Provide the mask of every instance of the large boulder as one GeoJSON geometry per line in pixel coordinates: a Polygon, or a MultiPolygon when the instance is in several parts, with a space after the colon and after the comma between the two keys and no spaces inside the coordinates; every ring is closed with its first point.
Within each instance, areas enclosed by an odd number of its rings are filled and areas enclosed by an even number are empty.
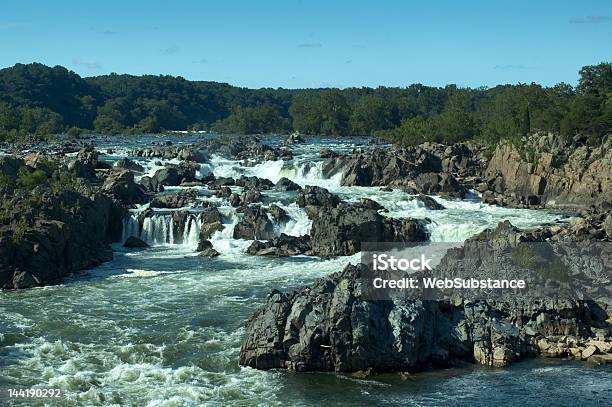
{"type": "Polygon", "coordinates": [[[299,207],[314,206],[318,207],[321,206],[327,206],[334,207],[340,204],[341,200],[338,196],[330,192],[326,188],[315,186],[307,186],[297,193],[296,201],[299,207]]]}
{"type": "Polygon", "coordinates": [[[275,256],[279,257],[292,256],[308,253],[311,249],[310,240],[310,236],[306,235],[297,237],[287,235],[283,233],[280,236],[266,242],[254,241],[247,250],[248,254],[263,256],[275,256]]]}
{"type": "Polygon", "coordinates": [[[123,169],[117,169],[109,174],[106,178],[102,187],[102,191],[126,205],[139,204],[145,203],[148,197],[143,186],[134,182],[134,175],[131,171],[123,169]]]}
{"type": "Polygon", "coordinates": [[[416,189],[419,193],[429,195],[442,195],[465,199],[467,191],[465,187],[459,183],[455,177],[448,173],[439,173],[429,172],[420,174],[414,179],[414,184],[416,185],[416,189]]]}
{"type": "Polygon", "coordinates": [[[115,162],[114,166],[120,168],[121,168],[135,172],[140,172],[140,173],[144,172],[144,167],[141,165],[133,161],[128,158],[123,158],[115,162]]]}
{"type": "Polygon", "coordinates": [[[351,255],[361,251],[361,242],[415,242],[426,241],[429,236],[426,226],[426,221],[410,219],[393,219],[384,217],[377,210],[357,205],[342,204],[337,207],[321,207],[314,216],[310,234],[312,245],[312,251],[313,255],[326,256],[351,255]]]}
{"type": "Polygon", "coordinates": [[[275,188],[276,190],[285,192],[288,191],[297,191],[302,189],[301,186],[296,183],[285,177],[283,177],[276,183],[275,188]]]}
{"type": "Polygon", "coordinates": [[[274,238],[275,236],[274,226],[267,213],[260,205],[253,205],[242,208],[241,220],[234,226],[233,239],[260,240],[268,240],[274,238]]]}
{"type": "Polygon", "coordinates": [[[176,193],[172,194],[160,195],[156,196],[150,203],[150,207],[155,208],[176,209],[185,207],[193,205],[196,201],[197,197],[197,192],[193,190],[186,190],[176,193]]]}
{"type": "Polygon", "coordinates": [[[92,147],[87,147],[80,150],[77,155],[76,158],[69,163],[68,168],[74,172],[77,177],[88,179],[92,179],[96,177],[95,169],[97,168],[98,162],[98,152],[92,147]]]}
{"type": "Polygon", "coordinates": [[[259,190],[266,190],[270,189],[274,187],[274,183],[268,179],[260,178],[255,176],[247,177],[243,176],[235,181],[235,185],[243,187],[246,189],[259,190]]]}

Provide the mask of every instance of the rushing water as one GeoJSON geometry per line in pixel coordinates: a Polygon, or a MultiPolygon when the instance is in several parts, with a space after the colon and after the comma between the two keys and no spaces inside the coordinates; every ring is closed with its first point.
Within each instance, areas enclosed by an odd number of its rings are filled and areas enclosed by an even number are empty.
{"type": "MultiPolygon", "coordinates": [[[[223,255],[212,260],[194,255],[199,225],[198,210],[194,208],[184,233],[179,240],[170,227],[170,211],[156,210],[139,235],[153,246],[145,250],[128,250],[116,243],[114,260],[57,286],[0,293],[0,385],[42,385],[62,387],[67,398],[52,405],[79,406],[365,405],[370,404],[424,406],[451,405],[497,405],[520,404],[525,406],[556,405],[612,405],[612,369],[567,361],[537,360],[520,363],[506,370],[473,367],[418,374],[403,380],[397,375],[376,375],[364,381],[349,376],[319,373],[297,374],[281,371],[263,372],[237,366],[244,320],[263,303],[270,288],[286,289],[310,283],[318,277],[340,270],[348,261],[358,261],[356,256],[324,260],[308,257],[284,259],[260,258],[243,254],[250,242],[231,239],[233,226],[238,218],[232,207],[201,189],[199,199],[215,202],[224,216],[225,229],[212,237],[213,246],[223,255]]],[[[481,204],[476,200],[455,201],[435,198],[448,209],[432,212],[402,191],[383,192],[378,188],[340,187],[338,178],[323,179],[317,153],[322,146],[346,150],[354,146],[330,140],[295,147],[296,157],[291,163],[267,162],[250,168],[217,156],[200,170],[222,176],[254,175],[276,181],[284,175],[298,183],[324,186],[349,201],[368,196],[388,208],[387,216],[430,217],[432,241],[460,241],[507,218],[518,227],[528,228],[560,220],[562,216],[553,212],[505,209],[481,204]]],[[[309,232],[310,223],[303,210],[294,205],[291,193],[267,193],[265,204],[276,203],[285,208],[292,218],[286,225],[278,226],[278,231],[298,236],[309,232]]],[[[118,159],[134,146],[129,139],[99,143],[102,152],[112,146],[116,152],[108,159],[118,159]]],[[[134,210],[124,223],[124,238],[137,233],[135,217],[143,207],[134,210]]],[[[150,173],[160,166],[156,159],[140,159],[150,173]]],[[[21,405],[43,405],[43,402],[28,402],[21,405]]]]}

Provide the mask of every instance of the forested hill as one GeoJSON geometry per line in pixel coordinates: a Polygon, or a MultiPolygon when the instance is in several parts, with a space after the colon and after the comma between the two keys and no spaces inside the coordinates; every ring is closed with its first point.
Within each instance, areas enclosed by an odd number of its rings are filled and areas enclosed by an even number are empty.
{"type": "Polygon", "coordinates": [[[583,134],[589,141],[596,142],[612,130],[612,63],[582,67],[577,87],[562,83],[552,87],[545,87],[535,84],[502,85],[491,88],[430,87],[418,84],[402,88],[297,89],[248,89],[215,82],[189,81],[181,77],[145,75],[139,76],[113,74],[95,77],[83,78],[61,66],[51,67],[34,63],[22,64],[0,70],[0,139],[10,141],[31,137],[42,137],[67,131],[75,136],[84,131],[109,134],[128,133],[154,133],[169,130],[209,129],[232,133],[270,133],[297,130],[305,134],[324,135],[382,135],[410,144],[426,141],[460,141],[474,138],[494,142],[502,138],[515,138],[534,131],[549,131],[565,135],[583,134]]]}

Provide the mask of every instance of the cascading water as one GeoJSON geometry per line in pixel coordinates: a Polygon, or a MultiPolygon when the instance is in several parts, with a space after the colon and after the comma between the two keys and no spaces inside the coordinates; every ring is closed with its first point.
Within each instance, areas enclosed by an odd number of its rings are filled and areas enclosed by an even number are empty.
{"type": "Polygon", "coordinates": [[[128,237],[133,236],[138,237],[150,245],[168,245],[181,244],[189,246],[197,246],[199,239],[199,234],[202,223],[200,215],[196,213],[188,214],[184,221],[184,228],[177,225],[172,213],[160,213],[145,217],[142,222],[142,228],[140,228],[138,213],[130,213],[124,218],[123,225],[122,242],[125,242],[128,237]],[[176,236],[176,231],[182,229],[183,231],[182,235],[176,236]]]}
{"type": "MultiPolygon", "coordinates": [[[[220,209],[225,229],[215,232],[209,239],[221,256],[214,259],[194,255],[202,219],[194,209],[155,210],[139,224],[147,205],[133,210],[123,220],[123,242],[130,236],[139,237],[154,247],[144,250],[116,250],[114,260],[88,272],[91,278],[78,277],[61,285],[16,293],[0,292],[0,384],[61,386],[67,399],[65,405],[145,405],[149,406],[190,405],[257,405],[370,404],[403,405],[407,399],[422,405],[446,405],[459,399],[478,404],[473,390],[499,384],[499,373],[481,369],[428,376],[398,384],[397,376],[379,376],[366,380],[317,374],[289,375],[236,368],[245,320],[264,303],[272,287],[284,291],[312,283],[314,279],[342,269],[349,262],[359,262],[359,255],[326,259],[310,257],[274,258],[246,255],[250,241],[233,238],[234,227],[242,216],[225,199],[204,194],[198,198],[220,209]],[[178,219],[184,227],[176,228],[178,219]]],[[[436,199],[446,209],[430,211],[422,202],[400,190],[386,192],[377,187],[368,188],[340,186],[340,175],[325,179],[318,151],[323,147],[346,151],[353,147],[346,141],[294,146],[294,162],[272,161],[248,168],[239,161],[214,157],[210,164],[215,176],[258,176],[275,182],[284,176],[301,185],[321,185],[345,200],[374,199],[389,211],[382,214],[391,217],[431,218],[430,230],[434,241],[460,241],[507,218],[517,227],[528,228],[555,221],[559,216],[551,212],[502,208],[464,200],[436,199]]],[[[520,367],[504,372],[504,379],[521,391],[528,389],[545,392],[552,388],[570,389],[566,398],[556,397],[552,404],[562,404],[577,392],[607,394],[612,374],[609,369],[548,365],[532,371],[520,367]]],[[[291,220],[275,226],[277,232],[297,236],[308,234],[312,225],[305,210],[295,205],[295,194],[264,190],[265,206],[275,203],[287,212],[291,220]]],[[[142,157],[137,159],[149,176],[171,160],[142,157]]],[[[130,137],[121,151],[113,147],[120,155],[144,142],[130,137]]],[[[198,177],[206,173],[207,167],[202,165],[198,177]]],[[[147,143],[161,139],[152,137],[147,143]]]]}

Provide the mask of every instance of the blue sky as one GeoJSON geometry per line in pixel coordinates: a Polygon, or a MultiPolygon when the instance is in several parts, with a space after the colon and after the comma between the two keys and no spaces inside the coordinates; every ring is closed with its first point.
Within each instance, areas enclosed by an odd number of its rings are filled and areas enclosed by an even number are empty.
{"type": "Polygon", "coordinates": [[[84,76],[98,75],[112,72],[138,74],[172,74],[195,80],[212,80],[250,87],[397,86],[419,83],[430,85],[491,86],[502,83],[535,82],[551,85],[561,82],[576,83],[580,66],[612,60],[612,1],[544,1],[500,0],[478,1],[321,1],[315,0],[253,1],[96,1],[51,1],[1,0],[0,12],[0,67],[36,61],[51,65],[62,65],[84,76]]]}

